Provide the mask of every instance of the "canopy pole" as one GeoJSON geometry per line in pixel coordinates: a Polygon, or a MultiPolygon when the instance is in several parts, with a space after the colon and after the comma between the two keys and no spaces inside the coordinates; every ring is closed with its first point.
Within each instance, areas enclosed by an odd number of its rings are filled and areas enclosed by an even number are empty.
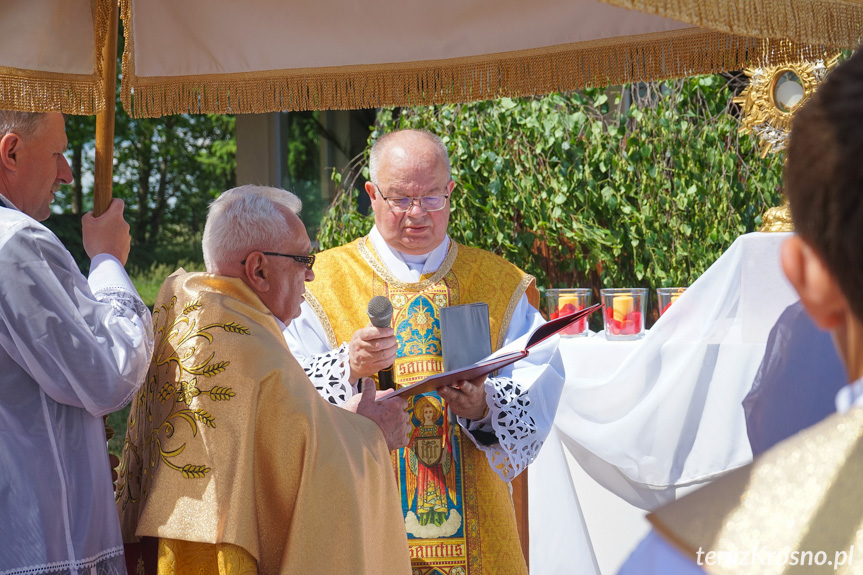
{"type": "Polygon", "coordinates": [[[112,199],[113,165],[116,86],[117,50],[119,19],[118,0],[111,0],[111,14],[103,54],[103,84],[105,96],[105,107],[103,111],[97,114],[96,121],[94,192],[94,203],[93,212],[96,218],[105,212],[112,199]]]}

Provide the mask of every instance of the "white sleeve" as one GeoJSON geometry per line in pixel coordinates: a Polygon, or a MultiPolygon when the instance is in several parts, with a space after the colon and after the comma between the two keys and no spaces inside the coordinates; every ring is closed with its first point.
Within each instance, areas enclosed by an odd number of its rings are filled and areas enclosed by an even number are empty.
{"type": "Polygon", "coordinates": [[[311,307],[304,301],[301,305],[301,315],[292,321],[283,331],[287,345],[323,398],[336,405],[342,405],[357,392],[356,382],[350,382],[348,343],[343,343],[335,349],[331,347],[322,325],[311,307]]]}
{"type": "MultiPolygon", "coordinates": [[[[488,431],[489,424],[497,442],[486,446],[471,433],[467,434],[479,449],[485,452],[491,466],[503,480],[510,481],[530,464],[536,457],[552,426],[564,381],[564,369],[558,346],[559,337],[553,337],[531,349],[528,357],[502,370],[498,377],[486,379],[486,394],[489,411],[487,418],[480,422],[473,423],[458,417],[459,424],[473,430],[488,431]]],[[[504,346],[509,345],[531,332],[545,322],[540,313],[528,301],[524,294],[516,307],[505,337],[504,346]]]]}
{"type": "Polygon", "coordinates": [[[125,405],[143,381],[153,350],[152,316],[139,297],[118,261],[111,256],[94,257],[92,286],[79,271],[70,254],[50,231],[35,222],[20,221],[14,224],[4,235],[0,249],[0,343],[17,364],[35,380],[48,396],[60,403],[82,408],[95,416],[107,414],[125,405]]]}

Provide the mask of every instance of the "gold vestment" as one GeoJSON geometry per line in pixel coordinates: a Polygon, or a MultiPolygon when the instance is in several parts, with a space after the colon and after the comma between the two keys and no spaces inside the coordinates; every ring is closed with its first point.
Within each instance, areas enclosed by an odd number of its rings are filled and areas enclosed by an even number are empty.
{"type": "Polygon", "coordinates": [[[118,481],[117,502],[125,542],[133,542],[142,537],[162,538],[160,568],[181,572],[190,567],[171,563],[184,556],[183,549],[168,540],[238,546],[255,560],[260,573],[410,573],[408,550],[388,451],[382,434],[373,421],[330,405],[322,399],[288,349],[275,317],[241,280],[197,273],[171,275],[162,287],[155,308],[156,349],[146,381],[132,404],[118,481]]]}
{"type": "MultiPolygon", "coordinates": [[[[519,541],[513,505],[508,486],[490,466],[488,458],[465,435],[436,392],[408,399],[414,429],[410,446],[394,453],[393,459],[411,551],[412,566],[416,575],[503,575],[528,573],[519,541]]],[[[380,260],[368,238],[361,238],[347,245],[317,254],[314,281],[307,284],[306,300],[317,315],[333,348],[351,339],[353,333],[368,324],[367,305],[372,296],[383,295],[393,303],[393,324],[399,347],[392,372],[398,388],[443,370],[439,315],[440,307],[485,301],[489,305],[491,349],[500,348],[516,306],[525,293],[535,307],[539,301],[534,278],[492,253],[451,243],[442,267],[416,283],[405,283],[392,276],[380,260]]],[[[507,464],[499,464],[502,474],[513,476],[507,464]]]]}

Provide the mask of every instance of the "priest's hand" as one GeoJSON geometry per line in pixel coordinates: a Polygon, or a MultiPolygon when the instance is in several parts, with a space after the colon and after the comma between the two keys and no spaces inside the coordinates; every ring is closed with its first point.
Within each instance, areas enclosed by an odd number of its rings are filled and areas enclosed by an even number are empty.
{"type": "Polygon", "coordinates": [[[392,366],[396,357],[397,343],[392,327],[380,328],[369,325],[358,330],[354,333],[349,345],[350,381],[356,381],[363,377],[371,376],[381,370],[392,366]]]}
{"type": "Polygon", "coordinates": [[[87,213],[82,217],[83,239],[84,250],[91,259],[99,254],[104,253],[114,256],[125,266],[130,249],[130,226],[123,218],[124,204],[122,200],[114,198],[104,213],[96,219],[91,211],[87,213]]]}
{"type": "Polygon", "coordinates": [[[485,390],[486,375],[474,379],[458,381],[450,386],[444,386],[438,389],[438,393],[447,403],[452,412],[461,417],[475,421],[483,419],[487,413],[487,404],[485,390]]]}
{"type": "Polygon", "coordinates": [[[376,391],[373,379],[366,378],[363,383],[361,395],[352,397],[345,403],[344,408],[366,417],[377,423],[383,434],[390,451],[406,446],[410,437],[411,427],[407,410],[407,401],[399,396],[378,402],[374,399],[391,394],[394,390],[376,391]]]}

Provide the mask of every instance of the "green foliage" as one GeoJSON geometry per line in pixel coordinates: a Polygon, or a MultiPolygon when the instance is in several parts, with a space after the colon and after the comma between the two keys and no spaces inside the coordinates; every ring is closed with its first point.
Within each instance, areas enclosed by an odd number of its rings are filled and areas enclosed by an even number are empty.
{"type": "Polygon", "coordinates": [[[183,240],[202,231],[208,204],[220,193],[234,185],[236,166],[236,142],[234,138],[235,119],[231,116],[209,115],[197,116],[187,115],[158,118],[133,119],[118,113],[115,135],[115,151],[114,196],[123,199],[127,204],[126,214],[132,228],[132,236],[138,246],[144,246],[170,238],[183,240]]]}
{"type": "Polygon", "coordinates": [[[115,434],[108,442],[108,451],[119,458],[122,452],[123,445],[127,428],[127,420],[131,407],[130,403],[123,408],[108,415],[107,424],[114,430],[115,434]]]}
{"type": "Polygon", "coordinates": [[[159,290],[167,277],[182,267],[187,272],[204,271],[203,263],[197,259],[178,259],[172,257],[165,260],[171,263],[152,263],[148,268],[131,270],[130,278],[145,304],[152,309],[155,303],[159,290]]]}
{"type": "MultiPolygon", "coordinates": [[[[740,235],[758,228],[762,211],[780,202],[781,158],[760,159],[756,142],[738,134],[738,120],[728,112],[732,96],[722,76],[705,76],[656,85],[627,86],[622,93],[630,92],[636,103],[624,111],[620,97],[598,89],[539,98],[503,99],[475,103],[380,111],[372,140],[382,133],[402,128],[422,128],[439,134],[450,149],[456,186],[449,229],[454,240],[498,253],[537,277],[539,286],[626,287],[686,286],[696,279],[740,235]]],[[[324,219],[319,237],[322,247],[339,245],[369,231],[373,219],[356,211],[357,191],[347,180],[324,219]]]]}

